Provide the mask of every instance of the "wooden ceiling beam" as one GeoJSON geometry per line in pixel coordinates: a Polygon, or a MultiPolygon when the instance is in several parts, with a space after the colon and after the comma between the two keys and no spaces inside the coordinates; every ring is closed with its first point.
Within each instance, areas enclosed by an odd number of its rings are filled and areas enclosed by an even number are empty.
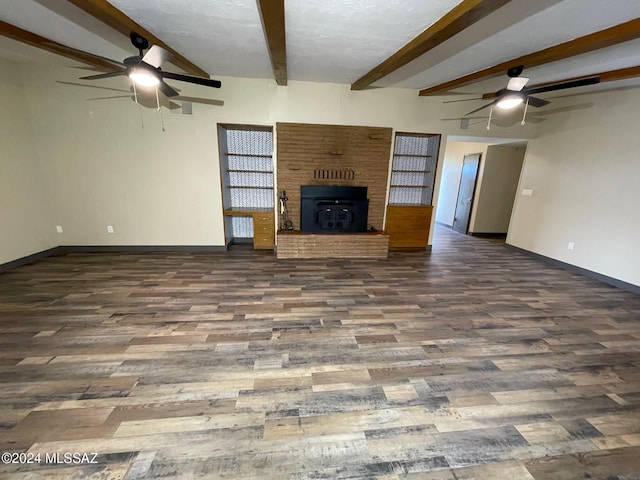
{"type": "MultiPolygon", "coordinates": [[[[600,79],[600,83],[626,79],[640,77],[640,66],[634,66],[625,68],[586,75],[538,84],[526,88],[537,88],[562,83],[586,79],[598,76],[600,79]]],[[[496,97],[496,92],[492,92],[490,93],[486,93],[482,95],[482,99],[490,99],[496,97]]]]}
{"type": "Polygon", "coordinates": [[[59,43],[2,21],[0,21],[0,35],[43,50],[63,56],[68,58],[94,67],[102,71],[112,71],[123,66],[119,62],[72,48],[59,43]]]}
{"type": "Polygon", "coordinates": [[[278,85],[287,86],[286,40],[284,0],[258,0],[257,4],[268,49],[275,79],[278,85]]]}
{"type": "Polygon", "coordinates": [[[509,2],[511,0],[464,0],[415,38],[391,56],[356,81],[351,86],[351,90],[361,90],[410,62],[449,39],[509,2]]]}
{"type": "Polygon", "coordinates": [[[127,36],[134,32],[148,40],[150,44],[159,46],[171,53],[173,56],[171,63],[191,74],[207,78],[211,77],[207,72],[190,61],[173,49],[160,39],[119,10],[105,0],[67,0],[67,1],[114,29],[127,36]]]}
{"type": "Polygon", "coordinates": [[[420,90],[419,95],[424,96],[442,93],[480,80],[505,74],[509,68],[516,67],[522,65],[525,69],[557,61],[640,38],[640,17],[621,24],[554,46],[513,59],[468,75],[434,86],[420,90]]]}

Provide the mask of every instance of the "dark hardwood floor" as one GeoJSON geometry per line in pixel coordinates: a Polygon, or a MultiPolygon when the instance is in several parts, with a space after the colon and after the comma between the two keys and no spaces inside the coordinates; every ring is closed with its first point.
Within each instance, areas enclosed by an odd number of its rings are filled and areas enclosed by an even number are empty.
{"type": "Polygon", "coordinates": [[[66,254],[0,274],[0,451],[30,454],[10,457],[24,462],[0,464],[0,478],[15,480],[38,478],[142,479],[146,478],[313,479],[349,478],[463,480],[640,479],[640,297],[542,263],[488,240],[463,236],[439,227],[432,252],[394,252],[385,260],[276,260],[274,255],[239,249],[222,254],[192,253],[66,254]],[[64,453],[90,454],[86,457],[64,457],[64,453]]]}

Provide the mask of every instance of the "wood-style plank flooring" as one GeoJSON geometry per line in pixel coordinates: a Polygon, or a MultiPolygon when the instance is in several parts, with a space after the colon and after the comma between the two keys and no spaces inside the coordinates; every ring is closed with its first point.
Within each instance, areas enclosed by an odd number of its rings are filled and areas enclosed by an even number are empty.
{"type": "Polygon", "coordinates": [[[158,479],[191,478],[270,479],[422,479],[445,480],[640,479],[640,297],[545,264],[491,241],[463,236],[439,227],[432,252],[394,252],[385,260],[276,260],[273,255],[241,249],[219,254],[191,253],[66,254],[0,274],[0,451],[42,453],[40,463],[0,465],[0,478],[18,480],[35,478],[158,479]],[[96,463],[52,462],[51,453],[97,453],[96,463]]]}

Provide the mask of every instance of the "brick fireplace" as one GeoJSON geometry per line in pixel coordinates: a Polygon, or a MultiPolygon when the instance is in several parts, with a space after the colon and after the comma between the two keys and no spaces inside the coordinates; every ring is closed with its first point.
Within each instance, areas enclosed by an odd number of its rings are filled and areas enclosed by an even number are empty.
{"type": "Polygon", "coordinates": [[[307,258],[319,256],[344,257],[387,257],[389,236],[382,232],[392,139],[391,128],[355,126],[279,123],[276,127],[277,135],[277,179],[278,191],[286,191],[288,198],[287,206],[289,219],[293,222],[294,232],[278,232],[277,258],[307,258]],[[367,231],[369,226],[376,232],[367,231]]]}

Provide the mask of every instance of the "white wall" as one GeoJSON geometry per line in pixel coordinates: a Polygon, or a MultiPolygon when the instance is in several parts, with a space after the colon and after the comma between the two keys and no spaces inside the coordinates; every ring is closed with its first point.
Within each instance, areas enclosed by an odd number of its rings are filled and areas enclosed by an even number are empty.
{"type": "Polygon", "coordinates": [[[55,246],[55,225],[51,222],[48,203],[45,199],[44,187],[28,113],[25,96],[19,74],[18,66],[14,63],[0,60],[0,144],[1,148],[0,167],[0,264],[39,252],[55,246]]]}
{"type": "Polygon", "coordinates": [[[492,145],[487,148],[482,167],[482,176],[477,185],[475,207],[475,218],[469,229],[472,233],[507,233],[525,152],[525,146],[497,145],[492,145]]]}
{"type": "Polygon", "coordinates": [[[518,247],[640,286],[640,140],[638,114],[640,110],[640,92],[638,88],[555,100],[554,106],[572,105],[581,107],[572,111],[553,115],[540,124],[540,135],[534,140],[529,142],[518,192],[525,188],[534,190],[533,196],[517,195],[507,242],[518,247]],[[568,242],[574,242],[576,248],[572,251],[567,249],[568,242]]]}
{"type": "MultiPolygon", "coordinates": [[[[455,114],[451,105],[442,105],[442,98],[419,98],[416,91],[399,89],[375,89],[353,93],[347,85],[325,84],[291,81],[287,87],[278,87],[273,80],[222,78],[223,88],[218,90],[174,82],[187,95],[221,99],[225,102],[223,107],[195,105],[193,118],[164,115],[166,132],[160,132],[160,116],[154,110],[141,109],[128,99],[86,101],[90,98],[111,95],[111,91],[58,84],[56,80],[78,82],[81,71],[63,68],[44,69],[35,65],[23,65],[22,70],[39,155],[43,158],[43,172],[49,189],[53,223],[63,225],[65,233],[59,236],[59,244],[67,245],[224,245],[216,122],[273,125],[279,121],[390,127],[403,132],[458,133],[458,124],[439,120],[455,114]],[[106,225],[113,225],[115,234],[106,233],[106,225]]],[[[128,88],[127,79],[118,78],[92,83],[101,87],[128,88]]],[[[500,135],[511,136],[533,135],[532,127],[518,127],[502,130],[500,135]]]]}
{"type": "MultiPolygon", "coordinates": [[[[454,218],[464,157],[467,154],[481,153],[481,169],[489,145],[485,143],[461,142],[447,142],[445,149],[444,158],[440,166],[441,176],[441,180],[439,188],[436,212],[436,221],[449,226],[452,226],[454,218]]],[[[476,203],[474,198],[474,209],[476,203]]]]}

